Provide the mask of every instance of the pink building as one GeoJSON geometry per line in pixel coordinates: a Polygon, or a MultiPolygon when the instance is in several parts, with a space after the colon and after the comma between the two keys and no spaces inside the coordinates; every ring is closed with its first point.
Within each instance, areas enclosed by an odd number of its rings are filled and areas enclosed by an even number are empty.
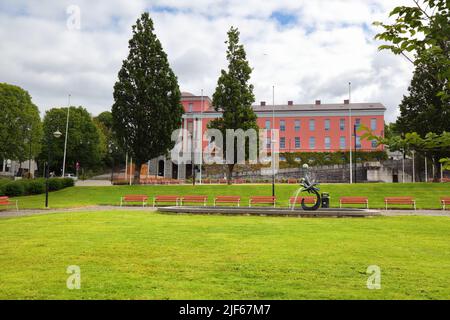
{"type": "MultiPolygon", "coordinates": [[[[384,115],[386,108],[380,103],[351,103],[347,100],[342,103],[334,104],[322,104],[319,100],[312,104],[295,104],[291,100],[285,105],[268,105],[264,102],[254,106],[259,127],[263,129],[279,129],[279,144],[280,152],[327,152],[348,151],[350,147],[354,148],[355,139],[353,135],[351,145],[349,136],[353,134],[354,125],[363,125],[369,128],[377,135],[384,135],[384,115]]],[[[213,109],[211,99],[206,96],[196,96],[190,93],[182,92],[182,101],[185,111],[182,127],[188,131],[197,130],[197,126],[202,126],[202,133],[206,130],[208,122],[222,115],[213,109]]],[[[158,165],[158,173],[167,177],[180,178],[185,178],[190,169],[180,170],[174,170],[174,164],[169,164],[169,169],[166,159],[160,158],[158,165]]],[[[356,141],[357,149],[363,151],[372,151],[383,150],[382,146],[376,146],[375,142],[362,140],[357,133],[356,141]]],[[[270,139],[268,139],[266,147],[270,148],[270,139]]]]}

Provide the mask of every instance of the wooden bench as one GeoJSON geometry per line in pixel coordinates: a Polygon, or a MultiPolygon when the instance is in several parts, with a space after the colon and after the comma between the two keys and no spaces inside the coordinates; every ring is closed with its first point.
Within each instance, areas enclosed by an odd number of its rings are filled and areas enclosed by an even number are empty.
{"type": "Polygon", "coordinates": [[[390,204],[403,205],[412,205],[415,211],[416,209],[416,202],[414,198],[412,197],[386,197],[385,200],[385,206],[386,210],[388,209],[388,205],[390,204]]]}
{"type": "Polygon", "coordinates": [[[180,198],[180,204],[182,207],[183,203],[203,203],[203,206],[207,206],[206,205],[208,198],[208,196],[200,195],[195,195],[191,196],[184,196],[180,198]]]}
{"type": "Polygon", "coordinates": [[[289,206],[289,208],[295,207],[295,205],[300,204],[301,204],[303,199],[305,199],[305,203],[308,204],[315,204],[317,200],[316,197],[310,196],[302,197],[304,196],[298,196],[297,198],[295,197],[291,197],[288,204],[289,206]]]}
{"type": "Polygon", "coordinates": [[[0,206],[4,206],[8,207],[12,205],[14,205],[17,211],[19,210],[18,206],[18,202],[16,199],[15,201],[10,199],[8,196],[0,196],[0,206]]]}
{"type": "Polygon", "coordinates": [[[180,197],[175,195],[158,195],[153,197],[153,207],[154,207],[159,203],[175,203],[176,206],[178,206],[180,197]]]}
{"type": "Polygon", "coordinates": [[[361,204],[365,205],[367,209],[369,209],[369,205],[368,198],[366,197],[341,197],[340,200],[340,208],[342,208],[342,205],[345,204],[361,204]]]}
{"type": "Polygon", "coordinates": [[[216,196],[214,200],[214,207],[215,207],[217,203],[233,204],[237,204],[238,208],[240,205],[241,196],[216,196]]]}
{"type": "Polygon", "coordinates": [[[276,207],[276,197],[268,196],[254,196],[249,198],[249,207],[253,206],[251,205],[254,204],[270,204],[274,206],[272,207],[276,207]]]}
{"type": "Polygon", "coordinates": [[[446,206],[449,205],[450,205],[450,197],[441,197],[441,203],[444,211],[446,210],[446,206]]]}
{"type": "Polygon", "coordinates": [[[121,197],[120,204],[121,208],[122,207],[124,203],[134,203],[138,202],[142,203],[142,205],[143,207],[147,205],[148,197],[147,195],[126,195],[123,197],[121,197]]]}

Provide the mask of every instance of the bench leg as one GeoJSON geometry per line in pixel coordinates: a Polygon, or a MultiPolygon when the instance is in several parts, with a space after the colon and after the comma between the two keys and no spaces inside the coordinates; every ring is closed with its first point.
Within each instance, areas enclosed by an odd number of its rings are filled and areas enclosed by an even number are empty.
{"type": "Polygon", "coordinates": [[[416,207],[416,202],[414,201],[413,205],[414,207],[415,212],[417,210],[416,207]]]}
{"type": "Polygon", "coordinates": [[[340,208],[342,208],[342,204],[340,200],[340,208]]]}
{"type": "Polygon", "coordinates": [[[214,199],[214,207],[216,207],[216,199],[214,199]]]}
{"type": "Polygon", "coordinates": [[[153,198],[153,207],[155,207],[155,198],[153,198]]]}
{"type": "Polygon", "coordinates": [[[385,208],[387,212],[388,209],[387,202],[385,202],[385,208]]]}
{"type": "Polygon", "coordinates": [[[369,208],[369,204],[367,200],[366,207],[368,210],[369,208]]]}
{"type": "Polygon", "coordinates": [[[16,200],[16,211],[19,211],[18,202],[18,200],[16,200]]]}
{"type": "Polygon", "coordinates": [[[120,201],[120,207],[122,207],[123,203],[123,198],[121,198],[120,201]]]}

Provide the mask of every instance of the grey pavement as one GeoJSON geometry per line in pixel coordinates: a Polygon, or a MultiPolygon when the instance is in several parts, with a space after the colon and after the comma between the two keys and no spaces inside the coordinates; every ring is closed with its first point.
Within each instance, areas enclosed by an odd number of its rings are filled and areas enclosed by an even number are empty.
{"type": "MultiPolygon", "coordinates": [[[[6,218],[36,215],[71,212],[86,212],[93,211],[97,212],[102,211],[122,210],[129,211],[142,211],[155,212],[157,209],[150,206],[145,207],[135,206],[131,207],[127,206],[126,207],[114,206],[87,206],[85,207],[72,208],[38,209],[25,209],[17,211],[13,210],[0,211],[0,218],[6,218]]],[[[450,217],[450,210],[445,211],[439,210],[419,210],[415,211],[411,210],[380,210],[381,215],[390,217],[403,216],[423,216],[446,217],[450,217]]]]}

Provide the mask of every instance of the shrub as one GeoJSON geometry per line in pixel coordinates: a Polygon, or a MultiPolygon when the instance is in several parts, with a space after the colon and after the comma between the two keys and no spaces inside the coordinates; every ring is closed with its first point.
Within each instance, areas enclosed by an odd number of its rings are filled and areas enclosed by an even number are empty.
{"type": "Polygon", "coordinates": [[[45,192],[45,180],[41,179],[37,179],[35,180],[31,180],[27,182],[25,190],[26,194],[32,195],[41,194],[45,192]]]}
{"type": "Polygon", "coordinates": [[[56,191],[61,189],[64,188],[63,182],[62,179],[58,178],[50,178],[48,182],[49,186],[49,191],[56,191]]]}
{"type": "Polygon", "coordinates": [[[75,183],[75,181],[73,179],[69,178],[63,178],[62,180],[61,178],[63,188],[73,187],[75,183]]]}
{"type": "Polygon", "coordinates": [[[11,182],[3,186],[3,188],[2,188],[5,195],[11,197],[21,196],[25,194],[25,192],[24,183],[23,183],[19,181],[13,181],[15,182],[11,182]]]}

